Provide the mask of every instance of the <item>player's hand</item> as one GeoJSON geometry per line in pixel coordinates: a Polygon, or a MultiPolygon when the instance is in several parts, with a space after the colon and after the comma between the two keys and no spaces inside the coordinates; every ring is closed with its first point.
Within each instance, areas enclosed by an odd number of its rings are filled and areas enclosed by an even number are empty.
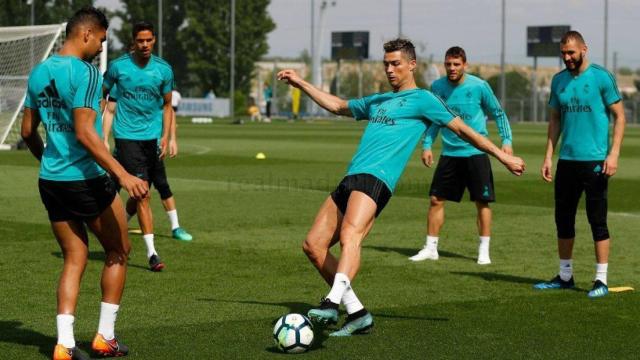
{"type": "Polygon", "coordinates": [[[513,155],[513,150],[511,145],[507,145],[503,144],[501,150],[505,153],[509,155],[513,155]]]}
{"type": "Polygon", "coordinates": [[[602,172],[606,175],[610,177],[614,175],[617,171],[618,165],[618,155],[613,154],[609,154],[605,160],[603,164],[603,168],[602,172]]]}
{"type": "Polygon", "coordinates": [[[166,156],[168,148],[168,141],[167,137],[162,137],[160,140],[160,145],[159,143],[160,149],[159,158],[162,159],[166,156]]]}
{"type": "Polygon", "coordinates": [[[433,164],[433,154],[431,150],[424,150],[422,154],[422,161],[425,166],[430,168],[433,164]]]}
{"type": "Polygon", "coordinates": [[[283,81],[287,82],[289,85],[300,88],[300,83],[302,80],[299,76],[295,71],[296,70],[289,69],[288,69],[280,71],[277,75],[277,79],[283,81]]]}
{"type": "Polygon", "coordinates": [[[507,169],[514,175],[519,176],[523,174],[525,170],[525,165],[524,160],[519,157],[505,154],[505,156],[502,162],[507,169]]]}
{"type": "Polygon", "coordinates": [[[552,159],[548,158],[546,158],[543,163],[542,167],[541,168],[541,175],[543,179],[547,182],[552,182],[553,178],[552,171],[553,163],[552,159]]]}
{"type": "Polygon", "coordinates": [[[119,179],[120,186],[128,192],[129,196],[137,200],[139,200],[147,197],[149,193],[148,191],[149,189],[148,184],[146,181],[127,173],[123,177],[119,179]]]}
{"type": "Polygon", "coordinates": [[[178,147],[177,142],[175,139],[171,139],[169,142],[169,154],[170,158],[173,158],[177,156],[178,152],[178,147]]]}

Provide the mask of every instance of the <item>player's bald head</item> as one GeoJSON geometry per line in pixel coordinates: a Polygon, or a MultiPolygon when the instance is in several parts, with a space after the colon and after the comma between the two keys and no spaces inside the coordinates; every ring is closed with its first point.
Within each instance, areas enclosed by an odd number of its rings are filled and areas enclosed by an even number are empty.
{"type": "Polygon", "coordinates": [[[586,43],[583,37],[578,31],[572,30],[567,32],[566,32],[561,39],[560,43],[562,44],[566,44],[571,41],[575,41],[577,44],[582,45],[586,45],[586,43]]]}
{"type": "Polygon", "coordinates": [[[68,20],[66,28],[66,36],[69,37],[73,36],[76,31],[83,27],[99,28],[107,30],[109,25],[108,20],[103,12],[96,8],[91,6],[85,6],[79,10],[68,20]]]}

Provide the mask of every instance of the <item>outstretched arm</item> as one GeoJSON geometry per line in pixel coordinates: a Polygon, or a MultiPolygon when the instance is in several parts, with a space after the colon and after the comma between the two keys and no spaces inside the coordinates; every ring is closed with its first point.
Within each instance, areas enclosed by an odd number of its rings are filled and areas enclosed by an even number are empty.
{"type": "Polygon", "coordinates": [[[466,125],[458,116],[447,124],[447,127],[459,136],[477,148],[493,156],[501,162],[509,171],[518,176],[522,175],[525,169],[525,163],[521,158],[510,155],[501,150],[487,138],[479,134],[466,125]]]}
{"type": "Polygon", "coordinates": [[[279,72],[277,75],[278,80],[282,80],[287,82],[290,85],[298,88],[310,97],[316,103],[328,111],[337,115],[352,116],[351,112],[348,106],[348,102],[345,100],[317,88],[303,79],[293,70],[288,69],[279,72]]]}

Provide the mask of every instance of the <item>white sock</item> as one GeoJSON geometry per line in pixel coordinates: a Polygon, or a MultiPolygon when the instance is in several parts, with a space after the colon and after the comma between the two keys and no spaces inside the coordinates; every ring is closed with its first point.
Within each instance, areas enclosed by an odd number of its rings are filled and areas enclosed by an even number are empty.
{"type": "Polygon", "coordinates": [[[329,293],[326,298],[332,302],[339,305],[346,290],[350,288],[350,281],[346,274],[342,273],[336,273],[334,280],[333,285],[329,293]]]}
{"type": "Polygon", "coordinates": [[[572,270],[573,270],[572,265],[572,259],[560,259],[560,263],[559,274],[560,278],[564,281],[567,281],[571,279],[573,273],[572,270]]]}
{"type": "Polygon", "coordinates": [[[357,312],[364,308],[363,304],[360,302],[352,288],[348,288],[344,293],[342,297],[342,302],[345,306],[346,310],[348,314],[352,314],[357,312]]]}
{"type": "Polygon", "coordinates": [[[439,237],[437,236],[431,236],[427,235],[426,238],[426,242],[425,246],[430,249],[434,249],[437,250],[439,237]]]}
{"type": "Polygon", "coordinates": [[[490,241],[490,236],[479,236],[479,251],[481,252],[483,251],[488,253],[489,249],[490,241]]]}
{"type": "Polygon", "coordinates": [[[101,307],[99,323],[98,332],[100,334],[107,340],[111,340],[115,337],[114,330],[119,305],[101,302],[101,307]]]}
{"type": "Polygon", "coordinates": [[[175,230],[175,229],[180,227],[179,225],[177,211],[178,210],[174,209],[166,212],[169,218],[169,220],[171,224],[171,230],[175,230]]]}
{"type": "Polygon", "coordinates": [[[57,343],[62,345],[67,348],[72,348],[76,346],[74,336],[73,328],[75,317],[69,314],[58,314],[56,317],[57,328],[58,338],[57,343]]]}
{"type": "Polygon", "coordinates": [[[599,280],[605,284],[606,285],[607,285],[607,281],[608,263],[597,263],[596,266],[596,275],[595,280],[599,280]]]}
{"type": "Polygon", "coordinates": [[[157,255],[157,253],[154,246],[154,234],[143,234],[143,239],[146,245],[147,249],[147,258],[149,258],[153,255],[157,255]]]}

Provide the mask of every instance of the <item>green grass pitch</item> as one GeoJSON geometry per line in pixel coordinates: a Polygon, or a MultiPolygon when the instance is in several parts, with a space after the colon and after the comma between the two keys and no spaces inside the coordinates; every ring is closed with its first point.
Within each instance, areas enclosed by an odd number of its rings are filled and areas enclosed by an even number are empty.
{"type": "MultiPolygon", "coordinates": [[[[365,125],[351,121],[233,125],[224,122],[198,126],[180,119],[180,157],[166,161],[170,183],[175,194],[182,226],[195,235],[192,244],[171,240],[168,222],[154,191],[153,207],[157,233],[156,247],[168,266],[161,274],[148,272],[142,237],[134,235],[126,290],[116,328],[117,335],[131,348],[130,359],[276,359],[290,356],[276,352],[271,336],[273,322],[287,312],[304,312],[329,290],[301,251],[301,244],[319,206],[343,176],[365,125]],[[256,153],[265,152],[266,160],[255,160],[256,153]]],[[[545,125],[513,125],[515,151],[527,161],[527,174],[517,179],[493,161],[497,193],[490,266],[476,265],[475,207],[466,199],[460,204],[448,203],[440,244],[441,260],[413,263],[406,259],[423,245],[426,224],[427,190],[434,170],[422,167],[417,149],[390,203],[363,244],[361,272],[352,285],[375,319],[372,335],[335,339],[317,331],[314,349],[298,357],[310,359],[377,359],[616,358],[636,358],[640,352],[640,298],[639,291],[615,294],[595,301],[586,297],[595,270],[593,248],[583,203],[579,209],[574,264],[578,291],[537,292],[531,289],[534,283],[551,278],[557,271],[552,185],[541,182],[539,174],[546,136],[545,125]]],[[[0,152],[0,359],[49,359],[55,342],[55,292],[62,260],[37,191],[37,164],[27,151],[0,152]]],[[[610,181],[609,223],[613,239],[608,279],[611,286],[640,286],[640,128],[628,128],[618,174],[610,181]]],[[[90,258],[83,282],[76,318],[76,338],[86,350],[97,328],[100,294],[101,248],[95,239],[90,240],[90,258]]]]}

